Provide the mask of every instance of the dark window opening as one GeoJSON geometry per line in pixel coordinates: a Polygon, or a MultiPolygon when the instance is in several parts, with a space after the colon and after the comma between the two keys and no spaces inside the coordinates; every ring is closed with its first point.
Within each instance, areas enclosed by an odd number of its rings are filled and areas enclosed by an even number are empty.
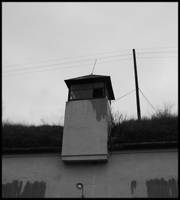
{"type": "Polygon", "coordinates": [[[93,98],[103,98],[104,96],[103,88],[95,88],[93,91],[93,98]]]}
{"type": "Polygon", "coordinates": [[[105,87],[104,83],[101,82],[101,83],[82,84],[76,84],[71,86],[69,90],[69,95],[68,100],[81,100],[86,99],[101,98],[105,97],[105,87]]]}

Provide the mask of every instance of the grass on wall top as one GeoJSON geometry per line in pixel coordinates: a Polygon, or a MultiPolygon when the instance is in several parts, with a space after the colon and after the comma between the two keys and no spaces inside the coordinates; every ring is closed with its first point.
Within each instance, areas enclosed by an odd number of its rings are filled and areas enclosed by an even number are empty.
{"type": "MultiPolygon", "coordinates": [[[[111,134],[109,144],[112,150],[118,150],[121,144],[126,143],[134,143],[153,142],[174,141],[178,141],[178,118],[176,115],[172,115],[168,110],[162,110],[164,111],[159,111],[150,118],[144,118],[140,121],[133,119],[125,120],[127,119],[122,119],[122,114],[118,120],[113,119],[111,134]]],[[[55,125],[45,125],[37,126],[29,125],[4,123],[2,129],[2,143],[3,149],[24,148],[57,148],[61,150],[62,143],[63,127],[55,125]]]]}

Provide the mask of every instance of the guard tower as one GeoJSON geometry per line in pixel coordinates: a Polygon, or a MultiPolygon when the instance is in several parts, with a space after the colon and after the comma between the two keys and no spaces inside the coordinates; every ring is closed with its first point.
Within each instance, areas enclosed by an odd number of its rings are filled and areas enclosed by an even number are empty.
{"type": "Polygon", "coordinates": [[[72,161],[108,161],[108,138],[110,133],[111,125],[111,115],[110,106],[111,100],[115,100],[110,77],[110,76],[95,75],[91,74],[91,75],[84,76],[71,79],[65,80],[65,82],[68,88],[68,100],[66,103],[65,116],[63,136],[62,151],[62,160],[71,162],[72,161]]]}

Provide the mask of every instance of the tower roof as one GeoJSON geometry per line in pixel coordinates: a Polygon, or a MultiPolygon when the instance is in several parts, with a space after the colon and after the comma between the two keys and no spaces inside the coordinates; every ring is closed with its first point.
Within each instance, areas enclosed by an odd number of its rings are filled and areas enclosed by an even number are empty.
{"type": "Polygon", "coordinates": [[[102,82],[102,81],[106,83],[107,91],[108,89],[109,98],[110,100],[114,100],[115,99],[114,94],[112,87],[111,79],[110,76],[98,75],[91,74],[89,75],[84,76],[68,79],[64,81],[69,89],[71,85],[76,84],[95,83],[93,82],[102,82]]]}

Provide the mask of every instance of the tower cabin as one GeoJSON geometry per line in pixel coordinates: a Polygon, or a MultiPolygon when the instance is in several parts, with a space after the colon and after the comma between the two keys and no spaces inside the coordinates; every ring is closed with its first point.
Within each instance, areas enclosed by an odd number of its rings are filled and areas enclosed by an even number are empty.
{"type": "Polygon", "coordinates": [[[110,76],[95,75],[91,74],[91,75],[84,76],[71,79],[65,80],[65,82],[68,88],[68,101],[66,102],[65,115],[64,128],[63,132],[62,155],[62,160],[71,162],[72,161],[108,161],[108,140],[110,132],[111,126],[111,112],[110,108],[111,100],[115,100],[110,77],[110,76]]]}

